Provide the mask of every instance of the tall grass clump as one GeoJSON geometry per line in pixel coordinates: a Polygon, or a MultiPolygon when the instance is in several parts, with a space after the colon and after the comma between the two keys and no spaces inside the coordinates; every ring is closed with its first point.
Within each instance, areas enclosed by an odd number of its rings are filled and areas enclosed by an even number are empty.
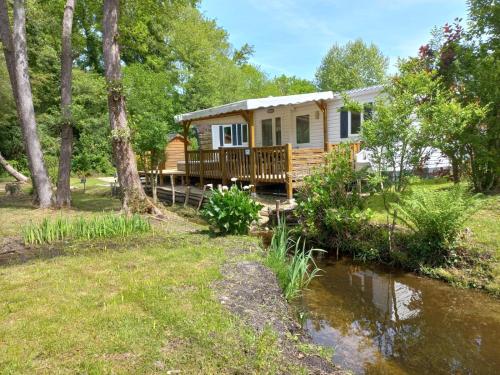
{"type": "Polygon", "coordinates": [[[314,253],[324,251],[319,249],[306,250],[306,241],[294,240],[290,237],[288,229],[284,221],[283,221],[275,228],[266,259],[266,265],[272,269],[276,274],[283,290],[286,299],[290,301],[299,296],[302,289],[306,288],[311,281],[321,271],[317,266],[314,260],[314,253]]]}
{"type": "Polygon", "coordinates": [[[425,191],[416,190],[397,204],[393,204],[393,208],[399,212],[400,219],[412,232],[410,246],[411,255],[427,265],[439,265],[453,257],[453,251],[459,243],[461,233],[466,222],[479,206],[479,200],[461,187],[455,187],[448,190],[425,191]]]}
{"type": "Polygon", "coordinates": [[[129,216],[108,214],[91,218],[85,218],[81,217],[74,220],[70,220],[61,217],[54,220],[45,219],[40,223],[35,223],[31,222],[22,229],[22,237],[26,245],[37,245],[48,244],[64,240],[89,240],[97,238],[105,238],[119,236],[126,236],[137,233],[143,233],[151,231],[151,225],[149,221],[138,215],[129,216]]]}

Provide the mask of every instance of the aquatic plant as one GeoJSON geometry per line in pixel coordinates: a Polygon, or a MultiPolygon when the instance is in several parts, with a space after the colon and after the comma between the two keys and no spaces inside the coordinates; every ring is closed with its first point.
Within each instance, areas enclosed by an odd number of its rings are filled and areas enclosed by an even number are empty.
{"type": "Polygon", "coordinates": [[[289,234],[288,227],[283,219],[274,230],[273,235],[266,259],[266,265],[272,269],[276,274],[283,290],[286,300],[292,300],[300,295],[300,291],[306,287],[321,270],[317,266],[314,260],[314,254],[318,252],[324,252],[324,250],[318,249],[306,249],[306,241],[299,239],[295,241],[289,234]]]}

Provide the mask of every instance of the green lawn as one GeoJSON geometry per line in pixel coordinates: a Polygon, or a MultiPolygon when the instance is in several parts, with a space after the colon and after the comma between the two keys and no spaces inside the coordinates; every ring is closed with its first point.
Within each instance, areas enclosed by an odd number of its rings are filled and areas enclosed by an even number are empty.
{"type": "MultiPolygon", "coordinates": [[[[277,372],[304,373],[303,369],[292,367],[279,351],[276,336],[270,330],[258,335],[238,318],[232,315],[214,298],[210,284],[221,277],[219,270],[229,251],[255,245],[255,240],[248,237],[210,238],[205,227],[180,220],[176,226],[169,222],[156,227],[154,234],[135,236],[131,238],[66,244],[62,255],[51,258],[40,257],[27,263],[0,267],[0,374],[63,373],[164,373],[169,370],[180,370],[184,373],[273,373],[277,372]],[[195,228],[194,234],[185,230],[195,228]]],[[[4,197],[0,194],[0,237],[17,236],[23,224],[29,221],[60,215],[57,211],[32,209],[28,198],[14,199],[4,197]]],[[[63,211],[63,215],[95,215],[97,211],[118,209],[119,203],[107,195],[107,189],[94,180],[86,194],[78,190],[74,195],[74,209],[63,211]]]]}

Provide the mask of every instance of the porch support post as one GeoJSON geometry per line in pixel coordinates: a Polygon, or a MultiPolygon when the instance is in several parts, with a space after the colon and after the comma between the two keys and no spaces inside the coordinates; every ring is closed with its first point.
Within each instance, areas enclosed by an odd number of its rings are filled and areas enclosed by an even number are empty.
{"type": "Polygon", "coordinates": [[[290,203],[293,199],[293,178],[292,174],[293,170],[292,159],[292,146],[289,142],[286,146],[286,154],[285,163],[286,161],[285,170],[285,176],[286,182],[285,180],[286,187],[287,199],[290,203]]]}
{"type": "Polygon", "coordinates": [[[324,147],[324,151],[326,152],[330,151],[329,146],[328,124],[327,104],[324,100],[320,100],[322,101],[315,101],[316,104],[322,113],[323,129],[324,147]]]}
{"type": "Polygon", "coordinates": [[[256,176],[256,171],[255,148],[255,134],[254,111],[241,111],[241,116],[247,121],[248,127],[248,136],[250,153],[249,158],[250,156],[250,184],[255,186],[252,189],[252,193],[255,193],[257,181],[256,176]]]}
{"type": "Polygon", "coordinates": [[[190,170],[188,152],[188,144],[189,128],[191,124],[191,120],[189,120],[183,122],[183,127],[184,145],[185,163],[185,167],[186,185],[190,185],[190,179],[189,174],[190,176],[190,170]]]}

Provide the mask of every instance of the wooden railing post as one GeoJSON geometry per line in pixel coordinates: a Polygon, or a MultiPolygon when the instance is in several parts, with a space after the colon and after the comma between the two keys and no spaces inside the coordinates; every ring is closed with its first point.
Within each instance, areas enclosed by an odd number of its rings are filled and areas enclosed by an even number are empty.
{"type": "Polygon", "coordinates": [[[205,168],[204,163],[204,154],[202,150],[199,150],[199,154],[200,170],[200,185],[203,186],[204,186],[204,172],[205,168]]]}
{"type": "Polygon", "coordinates": [[[293,200],[293,179],[292,172],[293,174],[292,155],[292,146],[289,142],[286,146],[286,152],[285,159],[286,163],[285,168],[286,188],[288,202],[289,201],[293,200]]]}
{"type": "Polygon", "coordinates": [[[189,185],[190,181],[190,167],[189,163],[188,146],[189,129],[191,122],[192,121],[188,121],[183,123],[184,137],[184,143],[185,163],[185,164],[186,185],[189,185]]]}
{"type": "Polygon", "coordinates": [[[222,184],[225,185],[226,185],[228,179],[227,175],[226,156],[226,152],[224,148],[220,148],[219,151],[219,159],[221,172],[221,176],[222,184]]]}
{"type": "Polygon", "coordinates": [[[255,194],[256,190],[256,156],[255,147],[251,147],[249,148],[250,152],[250,184],[253,185],[252,189],[252,193],[255,194]]]}

